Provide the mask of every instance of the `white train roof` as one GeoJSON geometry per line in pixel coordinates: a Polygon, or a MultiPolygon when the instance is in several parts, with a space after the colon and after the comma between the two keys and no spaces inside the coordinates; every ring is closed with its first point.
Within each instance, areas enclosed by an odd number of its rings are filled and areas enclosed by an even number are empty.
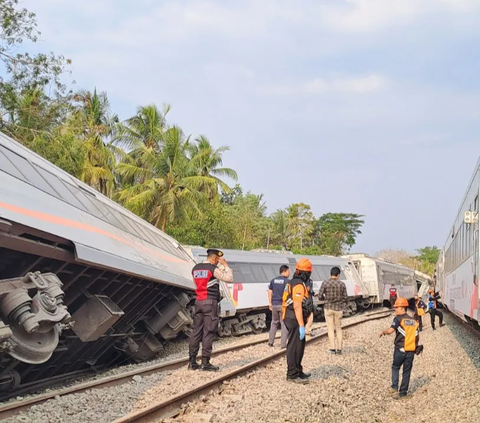
{"type": "Polygon", "coordinates": [[[12,139],[0,133],[0,218],[42,231],[72,242],[75,247],[76,261],[106,268],[189,289],[194,287],[191,278],[191,271],[194,261],[183,249],[176,240],[57,167],[12,139]]]}

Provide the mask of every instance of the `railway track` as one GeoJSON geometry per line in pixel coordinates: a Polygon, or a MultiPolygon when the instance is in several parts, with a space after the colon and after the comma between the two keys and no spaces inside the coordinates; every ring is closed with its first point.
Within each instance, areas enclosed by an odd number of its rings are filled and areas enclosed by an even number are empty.
{"type": "MultiPolygon", "coordinates": [[[[22,400],[8,403],[0,407],[0,420],[17,415],[33,406],[37,405],[60,396],[79,393],[88,390],[105,388],[130,382],[134,376],[147,376],[155,373],[173,370],[186,366],[188,362],[188,357],[144,367],[112,376],[107,377],[52,391],[22,400]]],[[[174,415],[178,412],[182,403],[190,401],[220,385],[224,381],[236,377],[257,367],[263,366],[285,354],[283,349],[266,357],[256,360],[241,367],[219,376],[197,387],[193,390],[184,392],[169,398],[137,413],[132,413],[115,422],[135,422],[158,421],[158,419],[174,415]]],[[[213,352],[214,357],[260,344],[265,343],[265,339],[256,340],[219,349],[213,352]]],[[[342,327],[347,328],[372,320],[390,316],[390,311],[382,310],[365,314],[364,319],[351,323],[347,323],[342,327]]],[[[312,343],[324,337],[327,333],[324,331],[319,334],[310,338],[306,343],[312,343]]],[[[19,395],[18,391],[15,396],[19,395]]]]}

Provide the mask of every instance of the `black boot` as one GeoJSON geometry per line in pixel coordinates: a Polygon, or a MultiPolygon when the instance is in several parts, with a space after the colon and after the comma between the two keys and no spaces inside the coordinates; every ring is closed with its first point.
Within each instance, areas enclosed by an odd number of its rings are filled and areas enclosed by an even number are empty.
{"type": "Polygon", "coordinates": [[[197,363],[196,358],[195,356],[190,356],[190,359],[188,367],[189,370],[195,370],[199,369],[200,365],[197,363]]]}
{"type": "Polygon", "coordinates": [[[212,365],[210,362],[210,358],[208,357],[202,357],[202,370],[209,371],[218,371],[220,367],[212,365]]]}

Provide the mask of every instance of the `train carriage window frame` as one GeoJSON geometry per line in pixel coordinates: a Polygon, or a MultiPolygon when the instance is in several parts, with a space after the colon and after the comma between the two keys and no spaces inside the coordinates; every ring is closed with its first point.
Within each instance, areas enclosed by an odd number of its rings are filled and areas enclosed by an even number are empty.
{"type": "Polygon", "coordinates": [[[53,196],[57,198],[60,196],[37,171],[31,162],[25,158],[12,151],[7,148],[3,148],[2,152],[11,163],[20,173],[24,175],[25,179],[24,181],[28,183],[32,186],[53,196]]]}
{"type": "Polygon", "coordinates": [[[16,167],[8,158],[8,156],[3,152],[6,150],[11,151],[0,145],[0,170],[7,174],[20,180],[24,182],[29,182],[23,174],[16,167]]]}
{"type": "Polygon", "coordinates": [[[83,211],[88,212],[88,211],[83,205],[71,192],[63,181],[55,175],[39,166],[35,164],[34,165],[36,169],[52,187],[56,191],[58,192],[58,198],[66,203],[83,211]]]}

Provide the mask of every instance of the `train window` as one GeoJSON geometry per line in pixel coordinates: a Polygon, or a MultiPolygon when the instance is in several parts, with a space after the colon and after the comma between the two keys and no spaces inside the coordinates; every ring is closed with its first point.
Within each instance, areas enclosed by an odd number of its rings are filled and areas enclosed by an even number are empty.
{"type": "Polygon", "coordinates": [[[269,281],[278,276],[278,269],[275,269],[274,271],[274,266],[272,265],[261,265],[266,276],[268,280],[269,281]]]}
{"type": "Polygon", "coordinates": [[[123,226],[108,208],[100,201],[96,198],[91,197],[93,198],[88,198],[101,213],[104,217],[102,220],[113,225],[114,226],[124,231],[126,231],[126,230],[123,226]]]}
{"type": "Polygon", "coordinates": [[[52,188],[39,174],[34,168],[30,162],[24,158],[16,154],[7,149],[4,149],[3,152],[8,159],[25,177],[28,182],[35,187],[44,191],[54,196],[58,197],[58,195],[52,188]]]}
{"type": "Polygon", "coordinates": [[[81,204],[62,182],[61,179],[40,167],[34,165],[37,171],[52,187],[58,194],[58,197],[66,202],[71,205],[82,210],[86,211],[85,207],[81,204]]]}
{"type": "Polygon", "coordinates": [[[26,182],[27,182],[26,178],[24,176],[8,159],[2,152],[3,151],[4,152],[9,151],[2,147],[0,151],[0,170],[1,170],[8,174],[26,182]]]}
{"type": "Polygon", "coordinates": [[[252,264],[251,267],[252,272],[254,279],[255,282],[266,282],[270,280],[267,277],[260,264],[252,264]]]}
{"type": "Polygon", "coordinates": [[[254,281],[251,274],[251,270],[249,265],[245,263],[239,263],[237,266],[243,277],[245,283],[253,282],[254,281]]]}
{"type": "Polygon", "coordinates": [[[105,220],[105,217],[101,213],[94,205],[91,201],[92,197],[85,194],[78,188],[70,184],[65,182],[65,185],[72,194],[83,206],[86,211],[90,214],[102,220],[105,220]]]}
{"type": "Polygon", "coordinates": [[[237,264],[236,263],[230,265],[233,271],[234,277],[234,282],[238,282],[241,283],[245,282],[245,281],[244,277],[237,264]]]}

